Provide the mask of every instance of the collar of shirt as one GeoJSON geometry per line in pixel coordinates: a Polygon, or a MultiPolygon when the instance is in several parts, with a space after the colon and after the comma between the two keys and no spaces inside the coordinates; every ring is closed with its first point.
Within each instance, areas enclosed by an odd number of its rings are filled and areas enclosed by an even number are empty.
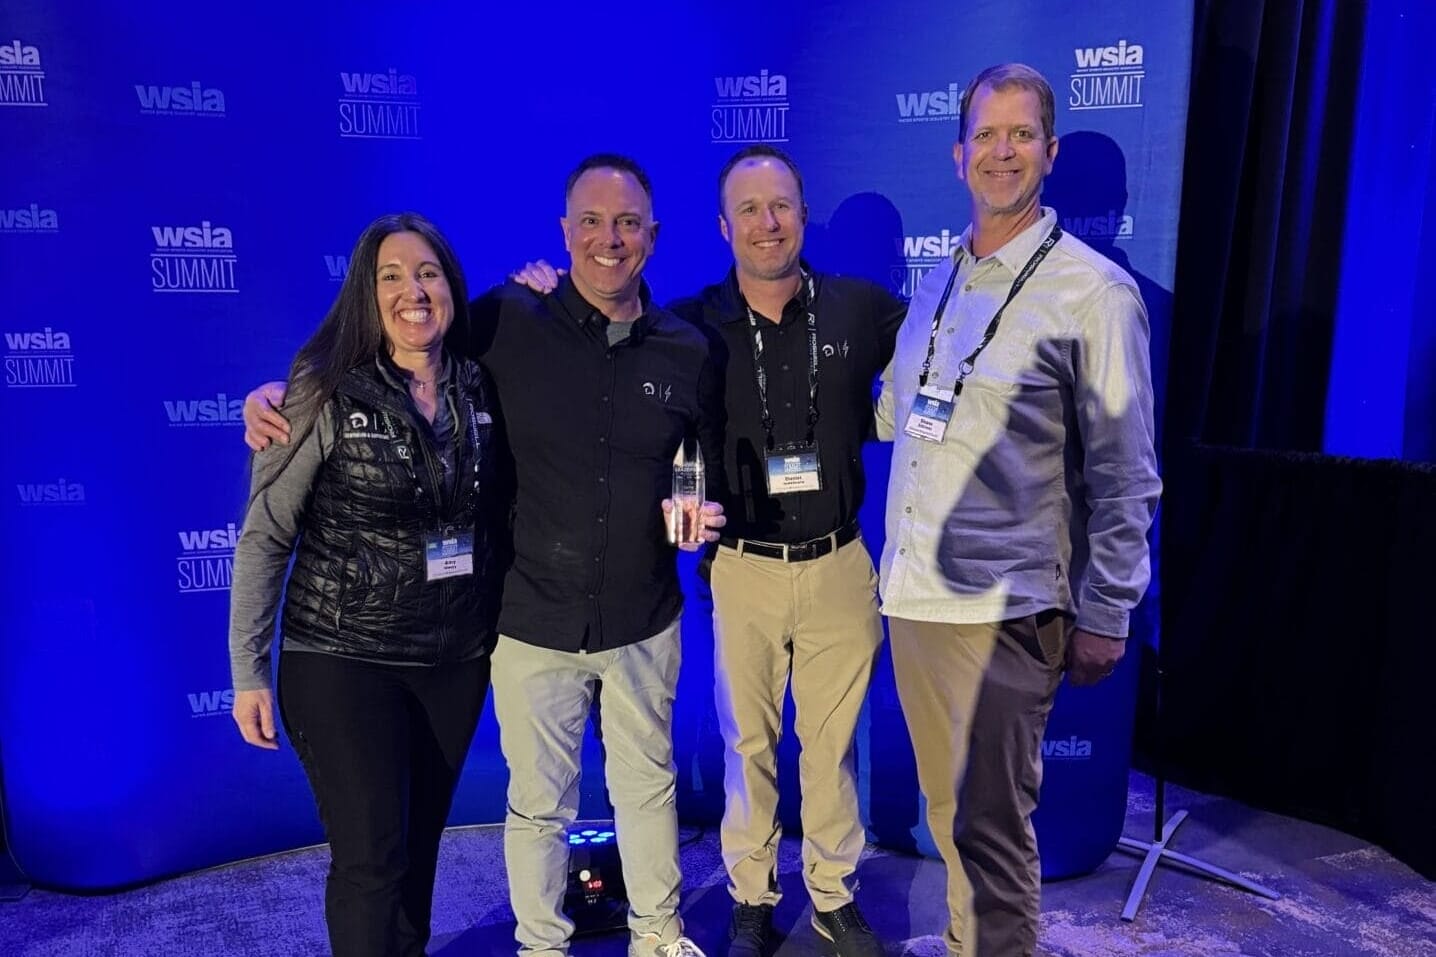
{"type": "MultiPolygon", "coordinates": [[[[735,267],[731,267],[728,275],[722,287],[720,320],[726,323],[747,320],[748,305],[739,286],[735,267]]],[[[800,260],[800,267],[804,281],[800,282],[798,291],[784,307],[780,322],[787,321],[790,317],[808,309],[811,304],[808,284],[805,280],[807,276],[814,274],[811,266],[804,260],[800,260]]]]}
{"type": "Polygon", "coordinates": [[[960,267],[964,258],[971,260],[974,265],[994,259],[1016,277],[1051,231],[1057,220],[1055,209],[1043,206],[1038,220],[989,256],[979,260],[972,251],[971,243],[973,227],[970,223],[960,238],[960,247],[954,258],[954,265],[960,267]]]}
{"type": "MultiPolygon", "coordinates": [[[[556,298],[562,309],[582,327],[590,327],[601,333],[610,321],[599,309],[587,301],[577,289],[570,275],[564,275],[552,295],[556,298]]],[[[653,321],[651,315],[653,307],[651,293],[645,280],[640,280],[639,294],[641,310],[640,316],[635,320],[632,328],[634,332],[646,331],[653,321]]]]}
{"type": "MultiPolygon", "coordinates": [[[[409,374],[397,366],[390,355],[382,351],[376,355],[376,365],[382,379],[390,386],[401,392],[407,392],[409,374]]],[[[436,393],[447,389],[451,378],[452,365],[448,350],[444,349],[441,353],[441,365],[435,384],[436,393]]]]}

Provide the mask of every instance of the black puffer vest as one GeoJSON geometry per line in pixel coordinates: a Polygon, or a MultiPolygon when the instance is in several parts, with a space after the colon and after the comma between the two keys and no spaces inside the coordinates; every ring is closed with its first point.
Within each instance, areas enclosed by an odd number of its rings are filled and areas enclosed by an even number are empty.
{"type": "Polygon", "coordinates": [[[387,381],[374,362],[350,370],[321,414],[331,415],[337,440],[316,478],[286,593],[283,621],[284,641],[327,652],[350,654],[369,660],[431,664],[464,660],[490,650],[494,642],[502,575],[493,547],[504,504],[494,500],[494,428],[488,379],[476,363],[451,356],[450,388],[456,414],[457,476],[448,494],[440,477],[441,466],[402,389],[387,381]],[[425,533],[451,533],[470,529],[474,532],[473,574],[426,581],[425,533]]]}

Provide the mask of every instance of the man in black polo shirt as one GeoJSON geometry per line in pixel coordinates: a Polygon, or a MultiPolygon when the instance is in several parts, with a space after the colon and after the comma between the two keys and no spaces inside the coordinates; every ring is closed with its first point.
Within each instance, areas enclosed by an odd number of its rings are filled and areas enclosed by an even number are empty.
{"type": "MultiPolygon", "coordinates": [[[[680,889],[671,716],[680,658],[679,623],[682,600],[672,546],[667,545],[661,503],[671,489],[673,455],[685,437],[699,441],[715,489],[721,480],[721,387],[706,339],[697,329],[649,302],[640,276],[657,234],[648,178],[632,159],[606,153],[583,160],[568,179],[562,223],[572,271],[549,296],[506,283],[471,304],[468,335],[455,335],[450,345],[480,357],[497,385],[517,481],[513,563],[507,577],[491,676],[502,747],[510,772],[505,829],[506,869],[522,957],[559,957],[567,952],[573,924],[561,911],[568,875],[567,829],[577,816],[582,738],[596,683],[601,681],[606,771],[630,905],[630,957],[702,957],[676,914],[680,889]]],[[[260,389],[246,403],[247,440],[284,435],[260,389]]],[[[704,509],[710,528],[722,526],[721,509],[710,503],[704,509]]]]}
{"type": "MultiPolygon", "coordinates": [[[[735,265],[726,280],[670,307],[706,331],[725,370],[725,536],[712,561],[711,580],[715,609],[716,701],[726,748],[725,807],[720,839],[734,904],[730,957],[759,957],[771,933],[779,837],[776,755],[786,689],[791,685],[800,744],[804,879],[814,907],[814,927],[842,955],[878,956],[883,951],[853,901],[851,878],[865,843],[851,760],[852,738],[883,632],[876,599],[877,575],[855,524],[865,488],[861,449],[872,428],[872,383],[889,361],[906,306],[888,292],[864,280],[817,274],[800,259],[807,214],[800,174],[790,157],[770,145],[742,148],[719,173],[720,229],[733,250],[735,265]]],[[[522,271],[521,280],[549,289],[557,276],[540,264],[522,271]]]]}

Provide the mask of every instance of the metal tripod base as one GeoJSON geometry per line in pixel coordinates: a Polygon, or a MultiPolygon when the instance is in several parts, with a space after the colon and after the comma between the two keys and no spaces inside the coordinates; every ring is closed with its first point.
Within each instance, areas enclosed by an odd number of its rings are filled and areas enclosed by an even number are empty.
{"type": "Polygon", "coordinates": [[[1281,899],[1279,893],[1222,868],[1172,850],[1167,846],[1179,826],[1187,817],[1187,812],[1183,810],[1178,812],[1164,825],[1160,841],[1149,843],[1126,837],[1119,838],[1119,849],[1146,856],[1134,881],[1121,915],[1124,921],[1133,921],[1158,864],[1165,860],[1188,871],[1273,900],[1281,899]]]}

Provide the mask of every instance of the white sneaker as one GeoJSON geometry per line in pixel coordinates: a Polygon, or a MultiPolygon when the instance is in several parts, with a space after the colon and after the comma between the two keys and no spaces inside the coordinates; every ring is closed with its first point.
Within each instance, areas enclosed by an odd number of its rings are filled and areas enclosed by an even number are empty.
{"type": "Polygon", "coordinates": [[[631,938],[627,957],[707,957],[704,953],[691,939],[682,936],[667,944],[657,943],[657,935],[645,934],[638,937],[631,938]]]}

